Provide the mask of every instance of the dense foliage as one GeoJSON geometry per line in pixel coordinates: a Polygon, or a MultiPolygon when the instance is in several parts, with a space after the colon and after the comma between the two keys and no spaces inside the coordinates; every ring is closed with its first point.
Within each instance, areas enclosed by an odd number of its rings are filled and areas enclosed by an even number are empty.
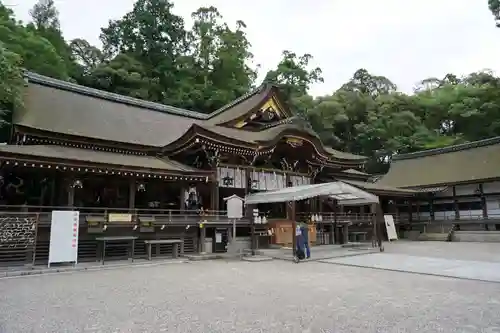
{"type": "MultiPolygon", "coordinates": [[[[137,0],[133,9],[119,20],[109,22],[100,35],[103,47],[99,48],[81,39],[66,41],[61,32],[54,0],[40,0],[31,12],[32,20],[27,24],[16,21],[11,10],[0,4],[0,101],[3,110],[11,110],[13,106],[22,102],[19,93],[23,83],[20,67],[45,75],[108,91],[206,113],[213,111],[255,87],[258,67],[252,64],[252,55],[244,21],[228,25],[215,7],[200,8],[192,14],[194,24],[187,28],[182,18],[173,13],[173,4],[168,0],[137,0]]],[[[327,96],[314,98],[307,93],[311,84],[323,81],[320,68],[310,68],[311,54],[298,55],[286,49],[276,67],[265,76],[265,80],[279,85],[295,112],[308,120],[327,145],[339,149],[372,157],[368,172],[383,172],[390,157],[394,154],[438,147],[500,135],[500,79],[489,72],[473,73],[461,79],[450,73],[443,78],[426,78],[412,95],[404,94],[386,77],[373,75],[361,68],[338,90],[327,96]]],[[[499,18],[500,5],[498,0],[489,0],[490,10],[499,18]]],[[[8,113],[4,113],[4,123],[9,121],[8,113]]]]}

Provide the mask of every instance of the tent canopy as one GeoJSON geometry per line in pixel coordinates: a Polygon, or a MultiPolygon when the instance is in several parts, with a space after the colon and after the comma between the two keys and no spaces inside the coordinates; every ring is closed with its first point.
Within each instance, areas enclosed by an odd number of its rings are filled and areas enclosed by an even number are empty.
{"type": "Polygon", "coordinates": [[[284,189],[256,193],[247,195],[245,198],[245,204],[273,203],[282,202],[297,201],[321,196],[324,197],[330,197],[337,200],[339,205],[363,205],[379,203],[379,198],[377,196],[362,190],[346,183],[339,181],[329,183],[306,185],[283,188],[284,189]]]}

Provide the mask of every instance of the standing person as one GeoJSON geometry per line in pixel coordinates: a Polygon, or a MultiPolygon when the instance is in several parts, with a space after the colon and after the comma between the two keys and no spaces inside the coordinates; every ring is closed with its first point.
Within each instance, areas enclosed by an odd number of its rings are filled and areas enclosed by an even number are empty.
{"type": "Polygon", "coordinates": [[[308,238],[309,227],[307,223],[303,222],[301,222],[300,225],[301,233],[301,237],[300,237],[302,241],[303,242],[302,247],[305,251],[306,258],[309,259],[310,257],[309,236],[308,238]]]}
{"type": "Polygon", "coordinates": [[[304,259],[305,255],[303,247],[303,239],[302,232],[301,228],[300,223],[297,223],[295,231],[296,243],[296,257],[300,260],[304,259]]]}

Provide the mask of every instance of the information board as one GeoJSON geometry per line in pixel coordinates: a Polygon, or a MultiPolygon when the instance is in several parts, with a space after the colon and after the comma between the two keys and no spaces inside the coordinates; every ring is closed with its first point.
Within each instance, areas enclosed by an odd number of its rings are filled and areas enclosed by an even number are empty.
{"type": "Polygon", "coordinates": [[[49,254],[49,260],[48,262],[49,268],[51,263],[59,263],[70,262],[77,263],[78,249],[79,212],[80,211],[52,211],[49,254]]]}
{"type": "Polygon", "coordinates": [[[243,205],[244,199],[236,195],[231,196],[223,199],[226,201],[227,205],[227,217],[230,219],[239,219],[243,217],[243,205]]]}
{"type": "Polygon", "coordinates": [[[398,238],[394,222],[394,219],[392,215],[384,215],[384,219],[387,233],[389,242],[390,241],[393,240],[397,240],[398,238]]]}

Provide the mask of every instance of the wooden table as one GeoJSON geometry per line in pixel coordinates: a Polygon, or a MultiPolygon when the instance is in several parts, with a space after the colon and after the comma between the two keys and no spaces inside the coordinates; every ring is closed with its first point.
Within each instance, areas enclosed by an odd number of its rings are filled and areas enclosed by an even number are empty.
{"type": "Polygon", "coordinates": [[[105,237],[99,237],[95,238],[95,240],[102,243],[101,260],[102,265],[104,265],[105,258],[106,244],[107,242],[111,242],[130,241],[131,243],[131,251],[129,252],[131,255],[132,262],[134,261],[134,257],[135,241],[138,237],[134,236],[107,236],[105,237]]]}
{"type": "Polygon", "coordinates": [[[168,240],[144,240],[145,245],[146,243],[148,260],[152,260],[152,245],[168,244],[172,244],[173,246],[173,251],[172,255],[174,259],[178,257],[178,247],[184,242],[180,239],[170,239],[168,240]]]}

